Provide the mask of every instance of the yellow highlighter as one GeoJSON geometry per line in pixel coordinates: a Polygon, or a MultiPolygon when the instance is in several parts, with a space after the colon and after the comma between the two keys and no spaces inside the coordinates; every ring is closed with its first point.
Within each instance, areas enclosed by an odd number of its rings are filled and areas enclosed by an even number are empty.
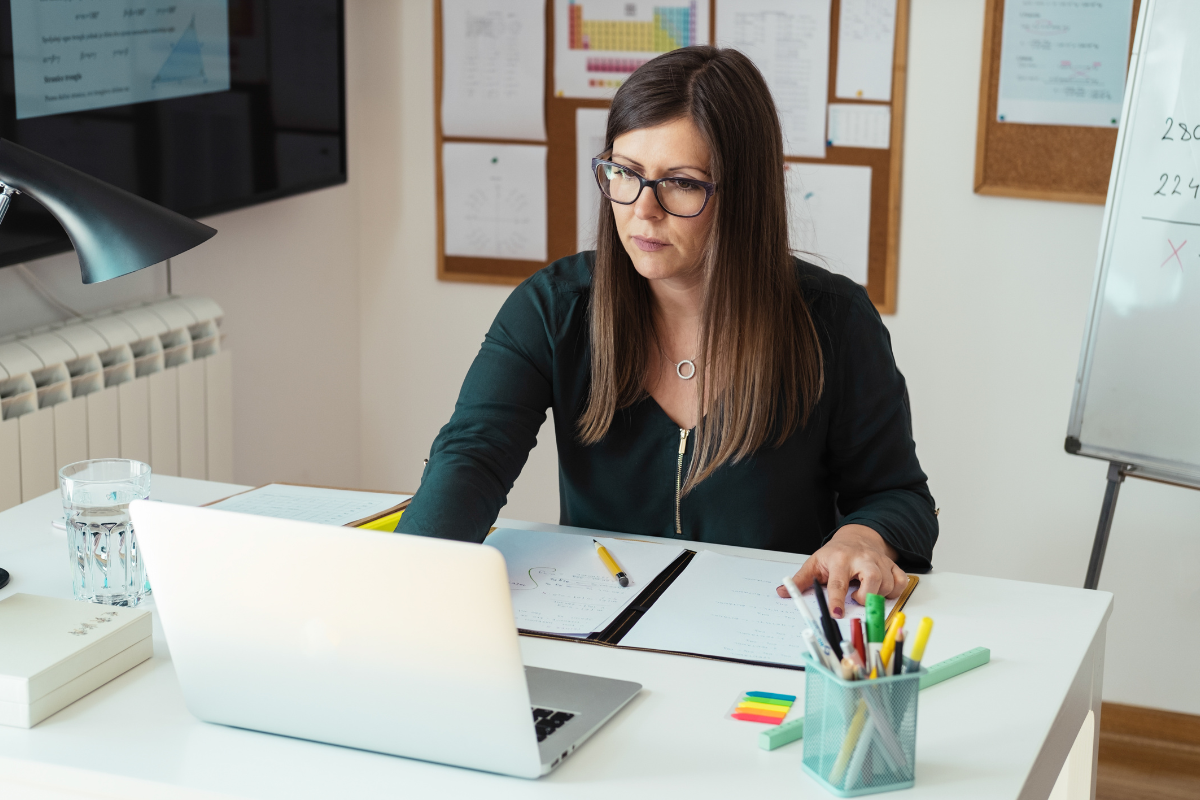
{"type": "Polygon", "coordinates": [[[928,617],[924,617],[921,621],[910,653],[911,667],[911,671],[917,671],[920,667],[920,662],[923,657],[923,653],[933,626],[933,620],[928,617]]]}
{"type": "Polygon", "coordinates": [[[880,650],[881,659],[885,667],[885,671],[891,662],[895,645],[895,641],[898,631],[902,629],[906,619],[906,615],[902,612],[896,613],[892,623],[886,634],[880,650]]]}
{"type": "Polygon", "coordinates": [[[609,553],[597,540],[593,539],[593,543],[600,558],[606,567],[619,583],[623,587],[628,587],[629,583],[628,577],[609,553]]]}

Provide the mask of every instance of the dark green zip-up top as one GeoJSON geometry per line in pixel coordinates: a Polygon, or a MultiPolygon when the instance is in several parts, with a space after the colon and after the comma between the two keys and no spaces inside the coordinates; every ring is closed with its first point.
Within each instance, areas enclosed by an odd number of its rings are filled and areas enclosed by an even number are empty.
{"type": "Polygon", "coordinates": [[[482,542],[524,465],[549,408],[553,409],[559,459],[560,521],[565,525],[810,554],[820,547],[841,524],[858,523],[873,528],[900,553],[899,566],[910,571],[929,570],[938,528],[933,501],[915,452],[905,381],[895,365],[888,332],[864,290],[848,279],[796,260],[801,286],[813,316],[825,360],[825,389],[807,425],[778,447],[766,446],[739,463],[724,465],[677,502],[677,482],[686,477],[694,436],[686,436],[682,465],[678,454],[683,433],[650,396],[616,414],[606,438],[593,447],[579,444],[574,427],[586,403],[590,378],[590,345],[587,318],[594,253],[586,252],[554,262],[515,288],[496,317],[465,379],[453,415],[434,441],[420,487],[397,530],[403,532],[482,542]]]}

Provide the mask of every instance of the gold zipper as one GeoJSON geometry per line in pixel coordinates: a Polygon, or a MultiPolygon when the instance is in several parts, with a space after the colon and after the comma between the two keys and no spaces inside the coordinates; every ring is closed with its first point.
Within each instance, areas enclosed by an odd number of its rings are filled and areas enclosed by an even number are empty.
{"type": "Polygon", "coordinates": [[[680,439],[678,453],[676,488],[675,501],[676,535],[682,535],[680,510],[682,471],[683,463],[689,431],[680,427],[680,439]]]}

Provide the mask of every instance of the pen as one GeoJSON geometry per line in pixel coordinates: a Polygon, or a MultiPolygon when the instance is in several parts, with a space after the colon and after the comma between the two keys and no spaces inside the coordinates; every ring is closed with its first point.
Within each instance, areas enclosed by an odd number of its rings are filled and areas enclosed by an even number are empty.
{"type": "Polygon", "coordinates": [[[609,553],[607,549],[593,538],[594,545],[601,560],[622,587],[628,587],[629,583],[628,577],[609,553]]]}
{"type": "Polygon", "coordinates": [[[933,620],[928,617],[924,617],[921,621],[912,647],[910,652],[911,670],[915,671],[920,669],[920,665],[927,642],[933,626],[933,620]]]}
{"type": "Polygon", "coordinates": [[[880,674],[886,674],[887,668],[891,662],[897,633],[903,626],[906,620],[906,615],[902,612],[897,612],[894,617],[892,623],[885,636],[880,651],[883,667],[880,674]]]}
{"type": "Polygon", "coordinates": [[[819,640],[823,640],[824,636],[824,631],[821,625],[813,615],[811,610],[805,602],[799,588],[791,577],[789,576],[784,578],[782,582],[800,613],[819,640]]]}
{"type": "Polygon", "coordinates": [[[839,643],[841,638],[837,623],[830,615],[828,605],[823,591],[818,580],[814,579],[813,586],[820,610],[822,623],[826,640],[840,662],[842,655],[839,643]]]}
{"type": "Polygon", "coordinates": [[[894,658],[891,673],[893,675],[899,675],[903,673],[903,650],[905,638],[905,632],[902,628],[897,634],[895,642],[894,658]]]}
{"type": "Polygon", "coordinates": [[[851,640],[855,650],[859,655],[861,663],[865,664],[867,659],[861,619],[855,618],[851,620],[851,640]]]}

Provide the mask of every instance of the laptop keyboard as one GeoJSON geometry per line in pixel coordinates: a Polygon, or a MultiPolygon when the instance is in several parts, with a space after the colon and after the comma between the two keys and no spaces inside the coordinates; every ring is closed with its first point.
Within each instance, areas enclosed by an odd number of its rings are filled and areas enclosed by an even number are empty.
{"type": "Polygon", "coordinates": [[[574,717],[573,713],[543,708],[532,707],[532,713],[538,741],[541,742],[554,733],[565,723],[574,717]]]}

